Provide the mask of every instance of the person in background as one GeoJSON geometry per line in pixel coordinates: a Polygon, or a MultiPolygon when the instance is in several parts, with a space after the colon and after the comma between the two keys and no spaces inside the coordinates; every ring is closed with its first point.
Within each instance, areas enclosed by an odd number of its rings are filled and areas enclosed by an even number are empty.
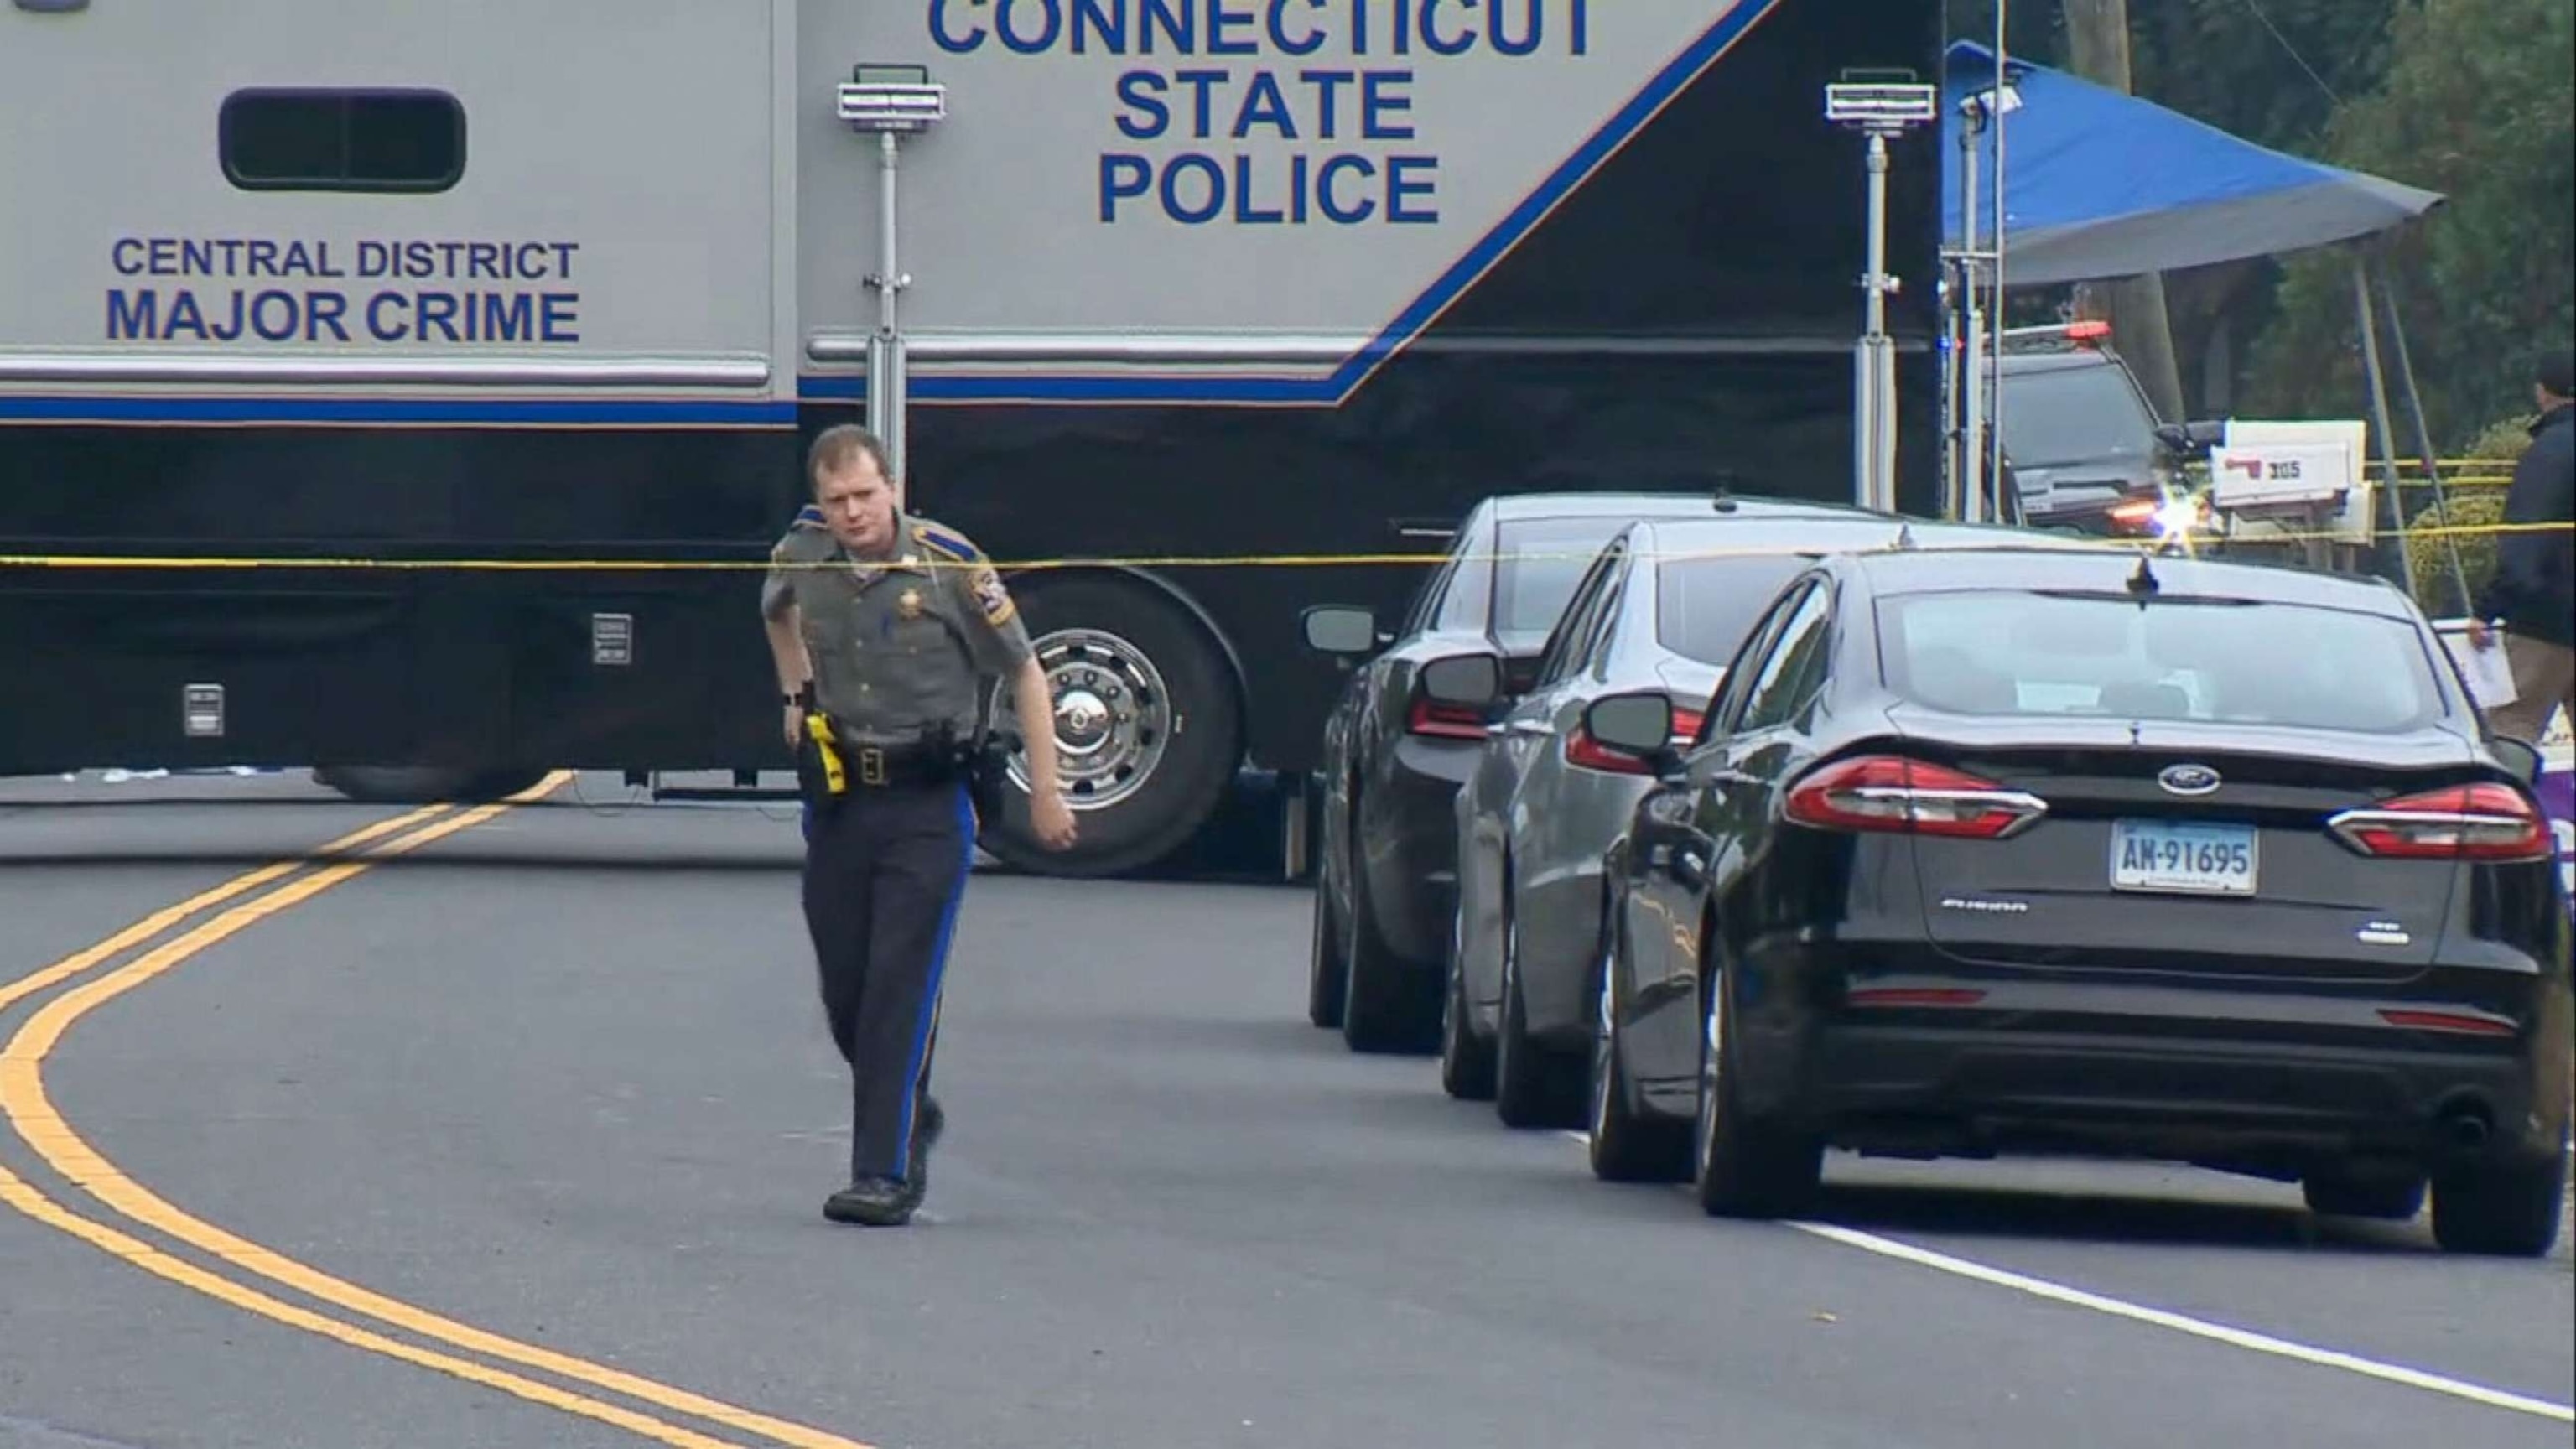
{"type": "Polygon", "coordinates": [[[2545,735],[2552,713],[2563,706],[2576,721],[2576,405],[2576,352],[2562,347],[2542,360],[2533,384],[2540,415],[2530,428],[2532,441],[2516,465],[2505,506],[2494,577],[2475,602],[2468,637],[2477,648],[2491,647],[2500,624],[2516,699],[2489,712],[2495,732],[2537,742],[2545,735]]]}

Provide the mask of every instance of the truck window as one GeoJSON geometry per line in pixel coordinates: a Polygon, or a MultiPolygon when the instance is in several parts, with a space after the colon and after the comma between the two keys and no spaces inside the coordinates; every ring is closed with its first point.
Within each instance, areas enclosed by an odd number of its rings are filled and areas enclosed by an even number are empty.
{"type": "Polygon", "coordinates": [[[436,91],[398,90],[259,89],[235,92],[224,101],[219,118],[219,150],[224,173],[241,189],[365,192],[436,192],[451,188],[461,177],[465,156],[465,117],[455,97],[436,91]]]}
{"type": "Polygon", "coordinates": [[[2002,426],[2005,447],[2016,465],[2031,467],[2128,461],[2143,466],[2153,459],[2158,445],[2153,432],[2157,422],[2137,389],[2118,368],[2106,363],[2088,366],[2038,368],[2007,376],[2002,426]]]}

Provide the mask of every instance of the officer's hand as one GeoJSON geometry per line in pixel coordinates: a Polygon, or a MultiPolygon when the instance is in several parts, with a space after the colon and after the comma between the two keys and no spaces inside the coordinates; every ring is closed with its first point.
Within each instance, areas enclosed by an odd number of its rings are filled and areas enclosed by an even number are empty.
{"type": "Polygon", "coordinates": [[[1074,843],[1076,832],[1074,816],[1068,804],[1059,795],[1039,794],[1032,797],[1032,824],[1041,843],[1048,849],[1062,851],[1074,843]]]}
{"type": "Polygon", "coordinates": [[[793,752],[801,748],[804,723],[803,711],[796,705],[788,705],[784,707],[784,737],[789,750],[793,752]]]}
{"type": "Polygon", "coordinates": [[[2490,646],[2492,635],[2491,627],[2484,618],[2471,617],[2466,632],[2469,640],[2473,647],[2482,650],[2490,646]]]}

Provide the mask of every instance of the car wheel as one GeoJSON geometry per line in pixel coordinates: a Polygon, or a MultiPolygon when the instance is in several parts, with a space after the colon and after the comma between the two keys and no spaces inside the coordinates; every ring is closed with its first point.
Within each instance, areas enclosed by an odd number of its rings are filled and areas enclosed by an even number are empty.
{"type": "Polygon", "coordinates": [[[1461,926],[1454,915],[1451,943],[1445,974],[1441,1028],[1441,1081],[1445,1092],[1455,1100],[1488,1101],[1495,1095],[1495,1063],[1492,1045],[1479,1040],[1473,1031],[1464,993],[1461,926]]]}
{"type": "Polygon", "coordinates": [[[1583,1060],[1550,1053],[1529,1039],[1520,986],[1517,912],[1506,907],[1500,1015],[1495,1051],[1496,1113],[1505,1125],[1515,1128],[1570,1128],[1580,1125],[1582,1108],[1580,1069],[1583,1060]]]}
{"type": "Polygon", "coordinates": [[[1346,966],[1341,950],[1342,934],[1331,903],[1329,870],[1320,868],[1315,872],[1310,930],[1310,975],[1308,1016],[1313,1027],[1332,1028],[1341,1025],[1346,966]]]}
{"type": "Polygon", "coordinates": [[[1341,933],[1344,973],[1341,1028],[1347,1045],[1356,1052],[1423,1054],[1436,1046],[1438,998],[1385,942],[1378,929],[1366,865],[1345,853],[1346,904],[1341,933]]]}
{"type": "Polygon", "coordinates": [[[2546,1255],[2554,1245],[2559,1229],[2567,1181],[2563,1153],[2552,1153],[2545,1162],[2517,1162],[2483,1165],[2444,1174],[2433,1183],[2432,1231],[2437,1243],[2448,1252],[2500,1256],[2537,1257],[2546,1255]]]}
{"type": "Polygon", "coordinates": [[[1614,952],[1607,929],[1596,1002],[1595,1035],[1590,1092],[1589,1158],[1594,1175],[1605,1182],[1673,1182],[1690,1177],[1689,1142],[1679,1123],[1637,1115],[1630,1100],[1616,1019],[1613,982],[1614,952]]]}
{"type": "Polygon", "coordinates": [[[2405,1177],[2367,1176],[2328,1169],[2307,1175],[2302,1182],[2303,1196],[2310,1211],[2317,1215],[2409,1221],[2422,1211],[2427,1195],[2427,1181],[2419,1176],[2405,1177]]]}
{"type": "Polygon", "coordinates": [[[1702,1209],[1712,1216],[1775,1217],[1799,1210],[1813,1195],[1821,1177],[1821,1144],[1746,1115],[1737,1092],[1736,1050],[1728,1023],[1723,980],[1712,982],[1706,992],[1698,1109],[1694,1135],[1693,1181],[1702,1209]]]}

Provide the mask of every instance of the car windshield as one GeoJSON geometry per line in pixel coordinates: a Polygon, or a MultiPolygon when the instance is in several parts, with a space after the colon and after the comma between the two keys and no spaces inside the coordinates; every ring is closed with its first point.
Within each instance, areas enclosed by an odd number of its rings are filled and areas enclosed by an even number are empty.
{"type": "Polygon", "coordinates": [[[2153,420],[2136,391],[2115,366],[2107,362],[2097,365],[2043,368],[2006,375],[2001,422],[2005,450],[2017,466],[2042,467],[2152,458],[2156,445],[2153,420]]]}
{"type": "Polygon", "coordinates": [[[1621,516],[1530,519],[1503,523],[1498,527],[1494,617],[1497,634],[1545,635],[1552,630],[1589,566],[1609,540],[1631,521],[1621,516]]]}
{"type": "Polygon", "coordinates": [[[1747,633],[1781,588],[1810,564],[1810,559],[1793,553],[1728,557],[1670,559],[1659,568],[1656,636],[1663,647],[1685,657],[1723,668],[1733,660],[1747,633]]]}
{"type": "Polygon", "coordinates": [[[1877,603],[1884,681],[1901,698],[1947,711],[1972,714],[2181,720],[2385,732],[2416,729],[2442,716],[2442,698],[2418,632],[2404,621],[2329,608],[2274,602],[2161,600],[2145,605],[2124,597],[1991,590],[1898,595],[1877,603]]]}

